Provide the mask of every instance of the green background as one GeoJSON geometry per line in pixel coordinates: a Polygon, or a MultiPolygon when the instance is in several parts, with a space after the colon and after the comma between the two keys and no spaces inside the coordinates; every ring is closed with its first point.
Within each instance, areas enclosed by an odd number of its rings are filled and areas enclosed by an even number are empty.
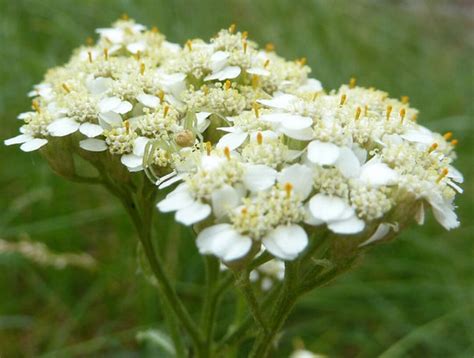
{"type": "MultiPolygon", "coordinates": [[[[355,75],[359,84],[387,90],[393,97],[409,95],[413,106],[421,109],[420,122],[439,132],[451,130],[459,141],[457,167],[466,175],[465,192],[457,201],[462,227],[447,233],[430,217],[425,227],[415,227],[402,233],[397,241],[373,249],[359,269],[327,287],[304,297],[289,320],[279,356],[288,356],[294,337],[301,337],[308,349],[335,357],[455,357],[472,357],[474,353],[474,324],[473,167],[474,129],[473,107],[474,9],[469,1],[425,1],[235,0],[231,1],[141,0],[136,1],[62,0],[0,0],[0,136],[2,140],[16,135],[19,124],[15,115],[28,109],[30,103],[25,94],[48,68],[65,62],[74,48],[85,41],[95,28],[107,26],[124,12],[147,26],[157,25],[170,41],[181,43],[191,37],[208,38],[233,21],[259,43],[273,42],[281,55],[291,59],[306,56],[316,78],[320,79],[326,88],[335,88],[355,75]]],[[[137,271],[136,241],[130,222],[116,200],[101,188],[68,182],[54,175],[39,155],[22,153],[17,148],[0,146],[0,238],[12,241],[28,238],[43,242],[57,252],[87,252],[99,260],[99,269],[92,272],[72,268],[59,271],[39,266],[17,256],[0,254],[0,354],[1,358],[35,356],[48,353],[53,357],[90,356],[128,357],[154,355],[153,346],[136,343],[135,333],[145,327],[160,327],[161,316],[156,294],[137,271]]],[[[186,281],[202,281],[201,260],[186,229],[168,227],[168,216],[161,218],[161,235],[173,237],[173,245],[163,248],[170,271],[181,277],[178,289],[193,310],[199,311],[200,290],[186,281]]],[[[223,315],[231,309],[224,301],[223,315]]]]}

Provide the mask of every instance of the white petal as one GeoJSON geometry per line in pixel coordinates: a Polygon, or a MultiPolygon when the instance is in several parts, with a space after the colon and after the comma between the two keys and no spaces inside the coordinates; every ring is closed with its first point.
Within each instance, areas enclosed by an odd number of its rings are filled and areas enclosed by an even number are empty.
{"type": "Polygon", "coordinates": [[[164,189],[182,180],[183,178],[182,176],[178,175],[175,176],[165,181],[158,180],[156,185],[158,185],[158,189],[164,189]]]}
{"type": "Polygon", "coordinates": [[[309,78],[303,85],[298,88],[298,91],[301,92],[319,92],[323,90],[323,89],[322,85],[320,81],[315,79],[309,78]]]}
{"type": "Polygon", "coordinates": [[[197,128],[200,133],[204,132],[208,127],[210,124],[210,120],[207,118],[213,113],[209,112],[197,112],[196,115],[197,128]]]}
{"type": "Polygon", "coordinates": [[[321,142],[317,140],[310,142],[307,148],[308,152],[308,159],[312,162],[321,165],[333,165],[337,160],[339,156],[340,152],[340,148],[333,143],[321,142]]]}
{"type": "Polygon", "coordinates": [[[70,134],[75,132],[79,129],[80,125],[81,124],[72,119],[68,118],[62,118],[57,120],[56,120],[49,124],[47,128],[49,132],[52,136],[58,137],[62,137],[70,134]]]}
{"type": "Polygon", "coordinates": [[[265,131],[252,132],[250,135],[250,141],[256,144],[259,132],[263,140],[263,142],[266,142],[268,140],[277,140],[279,135],[275,132],[270,130],[263,130],[265,131]]]}
{"type": "Polygon", "coordinates": [[[20,144],[24,143],[33,139],[34,138],[30,135],[26,134],[21,134],[9,139],[8,139],[4,141],[4,145],[9,146],[9,145],[20,144]]]}
{"type": "Polygon", "coordinates": [[[338,197],[330,196],[322,194],[317,194],[312,197],[309,203],[309,207],[312,214],[315,218],[326,222],[335,220],[339,220],[345,217],[347,211],[350,206],[342,199],[338,197]]]}
{"type": "Polygon", "coordinates": [[[313,139],[313,131],[311,127],[297,130],[289,129],[285,127],[280,127],[279,131],[289,137],[298,140],[305,141],[309,141],[313,139]]]}
{"type": "Polygon", "coordinates": [[[224,216],[232,209],[236,207],[239,203],[241,198],[237,190],[229,185],[226,185],[220,189],[213,192],[211,198],[212,205],[214,216],[218,219],[224,216]]]}
{"type": "Polygon", "coordinates": [[[459,227],[460,223],[457,218],[453,205],[449,203],[443,202],[438,203],[430,202],[432,209],[434,215],[436,219],[446,230],[450,230],[459,227]]]}
{"type": "Polygon", "coordinates": [[[360,244],[359,247],[365,246],[369,244],[382,239],[389,233],[390,229],[390,225],[385,223],[380,223],[375,232],[372,234],[370,238],[360,244]]]}
{"type": "Polygon", "coordinates": [[[406,133],[401,135],[402,138],[408,141],[413,142],[420,143],[428,145],[431,145],[433,142],[433,137],[431,133],[418,130],[408,130],[406,133]]]}
{"type": "Polygon", "coordinates": [[[176,190],[167,195],[168,196],[157,204],[157,208],[162,212],[169,212],[179,210],[190,206],[194,204],[195,202],[194,198],[190,194],[188,190],[180,190],[174,189],[176,190]]]}
{"type": "Polygon", "coordinates": [[[304,165],[298,164],[294,164],[288,167],[287,167],[281,171],[278,175],[278,182],[284,185],[286,183],[291,183],[293,187],[293,191],[298,195],[301,200],[305,200],[311,192],[313,183],[313,174],[312,170],[308,167],[304,165]]]}
{"type": "Polygon", "coordinates": [[[142,157],[144,156],[145,148],[150,139],[145,137],[139,137],[134,140],[133,153],[134,155],[142,157]]]}
{"type": "Polygon", "coordinates": [[[243,132],[237,132],[233,133],[229,133],[220,138],[219,142],[217,143],[216,148],[221,149],[223,149],[228,146],[231,151],[239,147],[246,139],[248,135],[247,133],[243,132]]]}
{"type": "Polygon", "coordinates": [[[47,144],[48,140],[46,139],[39,138],[35,138],[23,143],[20,147],[20,149],[25,152],[29,152],[34,151],[40,148],[46,144],[47,144]]]}
{"type": "Polygon", "coordinates": [[[313,216],[309,207],[309,203],[306,203],[305,206],[305,217],[304,222],[309,225],[313,226],[317,226],[322,224],[325,222],[321,220],[316,218],[313,216]]]}
{"type": "Polygon", "coordinates": [[[121,156],[121,163],[130,169],[136,169],[135,171],[143,169],[142,162],[143,164],[143,157],[135,155],[136,154],[125,154],[121,156]]]}
{"type": "Polygon", "coordinates": [[[100,95],[106,92],[108,89],[112,81],[110,78],[98,77],[96,78],[91,80],[87,82],[87,87],[89,91],[92,95],[100,95]]]}
{"type": "Polygon", "coordinates": [[[120,105],[122,101],[117,97],[108,97],[101,100],[98,105],[100,113],[101,112],[107,112],[114,111],[114,109],[120,105]]]}
{"type": "Polygon", "coordinates": [[[298,115],[287,114],[285,117],[281,118],[281,123],[284,128],[290,130],[300,130],[308,128],[313,124],[313,122],[312,118],[298,115]]]}
{"type": "Polygon", "coordinates": [[[257,102],[269,107],[280,109],[289,109],[290,106],[296,101],[297,101],[297,97],[293,95],[287,94],[281,94],[276,96],[275,96],[271,99],[267,100],[263,99],[261,100],[257,100],[257,102]]]}
{"type": "Polygon", "coordinates": [[[98,28],[100,29],[96,29],[96,32],[100,34],[102,38],[103,37],[107,39],[111,42],[115,44],[120,43],[122,43],[124,38],[124,32],[122,29],[116,28],[98,28]]]}
{"type": "Polygon", "coordinates": [[[141,41],[137,42],[131,43],[126,46],[127,50],[133,54],[137,54],[139,52],[143,52],[146,48],[146,44],[144,41],[141,41]]]}
{"type": "Polygon", "coordinates": [[[103,133],[103,129],[100,125],[91,123],[84,123],[80,126],[79,130],[81,133],[90,138],[93,138],[98,136],[102,134],[103,133]]]}
{"type": "Polygon", "coordinates": [[[231,228],[230,224],[221,224],[205,229],[198,235],[197,242],[198,247],[201,254],[213,254],[219,257],[224,261],[232,261],[243,257],[248,253],[252,245],[252,241],[249,237],[241,235],[231,228]]]}
{"type": "Polygon", "coordinates": [[[221,70],[226,66],[228,58],[229,58],[229,53],[227,52],[221,51],[217,51],[211,56],[210,61],[210,66],[213,73],[215,73],[221,70]]]}
{"type": "Polygon", "coordinates": [[[243,177],[243,181],[245,185],[250,191],[255,192],[261,191],[267,189],[273,185],[275,181],[277,173],[274,169],[268,166],[264,165],[248,165],[246,168],[245,173],[243,177]]]}
{"type": "Polygon", "coordinates": [[[253,67],[246,70],[247,73],[250,74],[261,76],[269,76],[271,72],[263,68],[255,67],[253,67]]]}
{"type": "Polygon", "coordinates": [[[328,223],[328,228],[332,231],[339,234],[355,234],[361,232],[365,226],[365,222],[354,215],[349,219],[328,223]]]}
{"type": "Polygon", "coordinates": [[[464,179],[463,174],[458,170],[454,167],[450,165],[448,165],[448,174],[447,176],[457,183],[463,183],[464,179]]]}
{"type": "Polygon", "coordinates": [[[228,66],[217,72],[210,75],[206,76],[204,80],[207,81],[214,80],[223,81],[229,79],[233,79],[239,76],[241,72],[241,68],[237,66],[228,66]]]}
{"type": "Polygon", "coordinates": [[[263,239],[262,241],[266,249],[273,255],[284,260],[293,260],[305,249],[308,243],[308,236],[304,229],[297,225],[290,225],[288,226],[280,226],[273,230],[267,235],[263,239]]]}
{"type": "Polygon", "coordinates": [[[418,225],[423,225],[425,221],[425,213],[423,201],[420,201],[418,205],[417,211],[416,211],[415,215],[415,219],[418,225]]]}
{"type": "Polygon", "coordinates": [[[364,182],[373,186],[380,186],[396,184],[398,180],[398,176],[397,172],[390,168],[384,163],[375,163],[367,162],[361,169],[360,180],[364,182]]]}
{"type": "Polygon", "coordinates": [[[358,158],[351,149],[343,146],[340,150],[340,154],[335,163],[335,165],[346,178],[351,178],[358,177],[360,173],[360,162],[358,158]]]}
{"type": "Polygon", "coordinates": [[[156,96],[151,95],[142,93],[144,94],[137,95],[137,100],[145,106],[148,107],[153,108],[157,108],[160,103],[160,99],[156,96]]]}
{"type": "Polygon", "coordinates": [[[131,103],[127,101],[122,101],[113,111],[113,112],[121,114],[123,114],[127,113],[131,111],[133,107],[131,103]]]}
{"type": "Polygon", "coordinates": [[[94,139],[86,139],[79,142],[79,146],[83,149],[88,151],[97,152],[101,152],[107,150],[107,145],[105,141],[104,140],[94,139]]]}
{"type": "Polygon", "coordinates": [[[211,208],[210,205],[201,203],[196,201],[194,204],[185,208],[181,209],[176,212],[175,219],[179,222],[185,225],[191,225],[198,222],[203,220],[209,216],[211,212],[211,208]]]}
{"type": "Polygon", "coordinates": [[[101,125],[105,123],[105,125],[104,126],[117,127],[121,126],[123,122],[122,118],[119,114],[112,112],[105,112],[103,113],[99,113],[99,122],[101,125]]]}

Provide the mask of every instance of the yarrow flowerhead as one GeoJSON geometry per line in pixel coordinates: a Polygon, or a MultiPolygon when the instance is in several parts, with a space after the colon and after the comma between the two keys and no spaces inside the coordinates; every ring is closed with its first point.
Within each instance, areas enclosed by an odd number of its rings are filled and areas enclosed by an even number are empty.
{"type": "Polygon", "coordinates": [[[357,86],[354,80],[336,90],[324,91],[319,81],[309,77],[311,70],[303,60],[288,61],[277,55],[272,45],[262,49],[233,27],[221,31],[208,42],[198,39],[188,41],[182,46],[168,42],[156,28],[149,30],[131,20],[119,20],[109,28],[98,29],[99,39],[76,50],[67,64],[49,71],[42,82],[31,91],[32,111],[20,114],[21,134],[5,141],[5,145],[20,144],[23,151],[48,151],[50,161],[63,160],[62,152],[75,153],[89,161],[113,179],[119,167],[129,176],[149,176],[157,186],[157,191],[176,185],[157,205],[160,212],[175,212],[175,220],[185,225],[193,225],[198,232],[197,245],[200,253],[215,255],[225,262],[244,261],[264,249],[279,260],[295,260],[315,238],[313,234],[323,229],[352,242],[359,248],[390,237],[407,225],[413,216],[422,225],[426,207],[431,207],[435,217],[444,228],[451,229],[459,225],[454,209],[455,195],[461,192],[462,175],[454,166],[456,141],[449,132],[441,136],[417,123],[418,111],[410,106],[407,96],[398,101],[382,91],[357,86]]]}

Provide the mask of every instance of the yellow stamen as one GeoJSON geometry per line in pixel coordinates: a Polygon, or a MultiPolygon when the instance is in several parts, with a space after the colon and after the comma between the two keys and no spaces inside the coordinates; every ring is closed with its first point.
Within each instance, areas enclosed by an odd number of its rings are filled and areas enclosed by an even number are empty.
{"type": "Polygon", "coordinates": [[[32,103],[32,107],[36,112],[41,113],[41,109],[37,100],[33,100],[32,103]]]}
{"type": "Polygon", "coordinates": [[[246,215],[248,214],[248,209],[245,207],[244,206],[241,210],[241,214],[245,216],[246,215]]]}
{"type": "Polygon", "coordinates": [[[227,91],[228,90],[231,88],[231,84],[230,80],[226,80],[225,85],[224,83],[224,87],[227,91]]]}
{"type": "Polygon", "coordinates": [[[293,185],[291,183],[287,182],[286,184],[285,182],[284,189],[286,193],[287,197],[288,199],[291,195],[291,193],[293,189],[293,185]]]}
{"type": "Polygon", "coordinates": [[[451,139],[453,135],[453,133],[449,131],[450,132],[446,132],[443,136],[443,138],[447,141],[451,139]]]}
{"type": "Polygon", "coordinates": [[[344,94],[341,96],[340,103],[341,106],[344,105],[347,99],[347,95],[345,94],[344,94]]]}
{"type": "Polygon", "coordinates": [[[228,29],[228,30],[230,33],[234,33],[236,30],[236,24],[234,23],[230,25],[228,29]]]}
{"type": "Polygon", "coordinates": [[[428,152],[429,153],[431,153],[437,149],[439,145],[437,144],[439,143],[434,143],[429,147],[428,152]]]}
{"type": "Polygon", "coordinates": [[[267,68],[270,62],[270,59],[267,59],[264,63],[263,67],[266,68],[267,68]]]}
{"type": "Polygon", "coordinates": [[[86,43],[88,46],[92,46],[94,43],[94,41],[92,37],[90,36],[89,35],[86,39],[86,43]]]}
{"type": "Polygon", "coordinates": [[[391,113],[393,109],[393,108],[390,104],[388,107],[387,105],[386,112],[386,120],[388,121],[390,118],[391,113]]]}
{"type": "Polygon", "coordinates": [[[349,88],[353,89],[356,85],[356,78],[352,77],[354,78],[351,78],[349,84],[349,88]]]}
{"type": "Polygon", "coordinates": [[[403,107],[400,111],[400,114],[401,122],[402,124],[406,115],[406,109],[404,108],[403,107]]]}
{"type": "Polygon", "coordinates": [[[186,47],[188,47],[189,51],[192,51],[192,41],[190,40],[189,39],[186,43],[186,47]]]}
{"type": "Polygon", "coordinates": [[[160,104],[162,104],[163,103],[165,94],[163,90],[160,90],[157,94],[157,95],[160,100],[160,104]]]}
{"type": "Polygon", "coordinates": [[[108,50],[106,47],[103,51],[105,60],[108,60],[109,56],[108,50]]]}
{"type": "Polygon", "coordinates": [[[91,64],[93,62],[92,55],[91,51],[86,52],[88,53],[88,59],[91,64]]]}
{"type": "Polygon", "coordinates": [[[402,96],[401,99],[402,104],[408,104],[409,102],[409,97],[407,96],[402,96]]]}
{"type": "Polygon", "coordinates": [[[259,85],[259,76],[257,75],[252,75],[252,85],[253,89],[256,89],[259,85]]]}
{"type": "Polygon", "coordinates": [[[458,140],[457,139],[453,139],[451,142],[451,145],[456,146],[458,144],[458,140]]]}
{"type": "Polygon", "coordinates": [[[362,111],[360,107],[357,107],[355,116],[355,120],[358,120],[359,119],[361,115],[361,111],[362,111]]]}
{"type": "Polygon", "coordinates": [[[203,85],[201,88],[201,89],[205,95],[208,95],[209,93],[209,89],[207,85],[203,85]]]}
{"type": "Polygon", "coordinates": [[[159,33],[159,30],[157,26],[153,26],[150,31],[153,33],[159,33]]]}
{"type": "Polygon", "coordinates": [[[163,110],[163,116],[165,119],[169,111],[170,107],[166,105],[163,110]]]}
{"type": "Polygon", "coordinates": [[[121,16],[121,19],[125,21],[128,21],[129,19],[129,17],[127,13],[123,13],[121,16]]]}
{"type": "Polygon", "coordinates": [[[368,105],[365,105],[364,108],[364,116],[367,116],[368,115],[368,111],[369,109],[368,105]]]}
{"type": "Polygon", "coordinates": [[[228,146],[227,145],[224,149],[224,154],[228,161],[229,160],[231,159],[230,153],[230,150],[228,146]]]}
{"type": "Polygon", "coordinates": [[[259,118],[259,109],[260,107],[258,103],[256,102],[254,102],[252,106],[253,109],[255,114],[256,118],[259,118]]]}
{"type": "Polygon", "coordinates": [[[210,156],[212,149],[212,145],[210,141],[206,142],[206,151],[208,156],[210,156]]]}
{"type": "Polygon", "coordinates": [[[63,82],[62,87],[67,93],[70,93],[71,92],[69,87],[68,87],[66,83],[64,83],[63,82]]]}
{"type": "Polygon", "coordinates": [[[296,61],[300,66],[304,66],[307,62],[307,58],[306,57],[302,57],[302,58],[296,60],[296,61]]]}
{"type": "Polygon", "coordinates": [[[442,180],[447,176],[449,172],[447,168],[446,169],[445,167],[439,175],[436,181],[437,184],[438,182],[438,185],[441,181],[442,180]]]}
{"type": "Polygon", "coordinates": [[[267,43],[265,46],[265,51],[268,52],[274,52],[275,50],[275,45],[272,43],[267,43]]]}
{"type": "Polygon", "coordinates": [[[243,49],[244,53],[248,52],[247,51],[248,44],[246,39],[243,39],[242,41],[243,49]]]}
{"type": "Polygon", "coordinates": [[[256,137],[257,141],[257,142],[260,146],[263,142],[263,136],[261,132],[258,132],[256,137]]]}
{"type": "Polygon", "coordinates": [[[248,38],[248,31],[243,31],[242,34],[242,39],[245,40],[248,38]]]}
{"type": "Polygon", "coordinates": [[[142,63],[140,65],[140,74],[143,75],[144,75],[145,69],[145,65],[146,64],[142,63]]]}
{"type": "Polygon", "coordinates": [[[124,120],[124,125],[127,133],[131,132],[130,131],[130,124],[128,120],[126,120],[125,122],[124,120]]]}
{"type": "Polygon", "coordinates": [[[135,58],[138,62],[141,58],[141,51],[137,51],[137,52],[134,57],[135,57],[135,58]]]}
{"type": "Polygon", "coordinates": [[[312,97],[312,101],[314,101],[318,98],[321,93],[319,92],[314,92],[313,96],[312,97]]]}

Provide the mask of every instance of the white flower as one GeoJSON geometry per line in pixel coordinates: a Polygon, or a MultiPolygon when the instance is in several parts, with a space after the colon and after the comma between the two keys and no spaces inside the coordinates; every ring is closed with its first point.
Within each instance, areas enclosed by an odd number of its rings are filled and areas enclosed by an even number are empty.
{"type": "Polygon", "coordinates": [[[315,194],[309,202],[309,209],[307,223],[311,225],[317,225],[326,223],[329,229],[334,232],[340,234],[355,234],[361,232],[365,226],[365,222],[357,217],[354,209],[342,199],[337,197],[320,194],[315,194]]]}
{"type": "Polygon", "coordinates": [[[209,81],[214,80],[223,81],[229,79],[233,79],[239,76],[241,72],[241,68],[237,66],[227,66],[227,61],[229,57],[229,53],[222,51],[217,51],[211,56],[210,61],[210,66],[212,73],[204,78],[204,81],[209,81]]]}
{"type": "Polygon", "coordinates": [[[258,164],[248,164],[245,168],[245,172],[243,178],[243,182],[247,189],[253,192],[257,192],[265,190],[271,187],[275,182],[277,175],[277,171],[269,166],[258,164]]]}
{"type": "Polygon", "coordinates": [[[122,126],[123,121],[121,115],[125,114],[131,111],[133,107],[131,103],[127,101],[123,101],[117,97],[108,97],[103,99],[98,103],[99,111],[99,122],[102,127],[109,129],[115,127],[122,126]]]}
{"type": "Polygon", "coordinates": [[[29,152],[37,150],[47,144],[48,140],[44,138],[36,138],[28,134],[21,134],[17,136],[6,140],[5,139],[4,144],[8,146],[16,144],[21,144],[20,149],[25,152],[29,152]]]}
{"type": "Polygon", "coordinates": [[[134,172],[143,170],[143,157],[145,152],[145,148],[150,139],[143,137],[139,137],[134,140],[133,148],[133,152],[129,154],[125,154],[121,156],[121,162],[127,167],[129,171],[134,172]]]}
{"type": "Polygon", "coordinates": [[[305,249],[308,243],[308,237],[306,231],[301,226],[294,224],[290,225],[283,225],[279,226],[273,230],[262,239],[262,242],[266,249],[274,256],[283,260],[293,260],[305,249]]]}

